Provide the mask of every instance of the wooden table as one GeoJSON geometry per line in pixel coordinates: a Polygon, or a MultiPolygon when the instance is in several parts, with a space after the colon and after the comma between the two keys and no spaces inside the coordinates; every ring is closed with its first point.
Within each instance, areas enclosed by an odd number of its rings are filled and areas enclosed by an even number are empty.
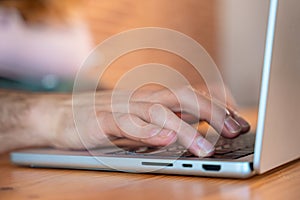
{"type": "Polygon", "coordinates": [[[265,199],[270,200],[282,199],[291,200],[296,200],[300,199],[300,160],[276,169],[271,172],[245,180],[226,179],[185,176],[158,175],[148,174],[136,174],[113,172],[87,171],[81,170],[45,169],[35,169],[15,166],[10,163],[8,155],[0,155],[0,199],[6,200],[21,199],[85,199],[89,200],[94,199],[120,199],[124,200],[128,199],[132,200],[137,199],[149,199],[153,200],[164,199],[180,200],[184,199],[188,200],[197,199],[257,199],[261,200],[265,199]]]}

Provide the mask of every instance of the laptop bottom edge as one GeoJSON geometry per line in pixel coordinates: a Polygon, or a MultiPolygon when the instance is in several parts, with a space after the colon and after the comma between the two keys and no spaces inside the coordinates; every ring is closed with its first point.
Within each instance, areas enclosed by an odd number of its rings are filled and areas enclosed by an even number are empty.
{"type": "Polygon", "coordinates": [[[256,174],[255,173],[252,161],[238,160],[234,161],[230,160],[226,160],[222,161],[218,160],[205,160],[164,158],[165,159],[142,157],[116,157],[118,158],[103,156],[70,155],[47,154],[43,154],[24,152],[13,152],[11,155],[11,160],[14,164],[18,165],[42,168],[54,168],[77,169],[108,171],[115,171],[137,173],[155,173],[162,174],[185,175],[210,177],[231,178],[248,178],[256,174]]]}

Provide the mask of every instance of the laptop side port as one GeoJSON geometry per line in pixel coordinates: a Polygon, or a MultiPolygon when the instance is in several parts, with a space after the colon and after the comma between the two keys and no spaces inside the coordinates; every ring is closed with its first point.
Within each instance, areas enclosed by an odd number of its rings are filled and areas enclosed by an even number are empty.
{"type": "Polygon", "coordinates": [[[154,162],[142,162],[142,165],[151,166],[162,166],[169,167],[173,167],[173,163],[168,163],[154,162]]]}
{"type": "Polygon", "coordinates": [[[181,167],[188,168],[192,168],[194,166],[191,164],[185,163],[181,165],[183,166],[181,167]]]}
{"type": "Polygon", "coordinates": [[[202,168],[207,171],[220,171],[221,169],[221,165],[206,164],[202,164],[202,168]]]}

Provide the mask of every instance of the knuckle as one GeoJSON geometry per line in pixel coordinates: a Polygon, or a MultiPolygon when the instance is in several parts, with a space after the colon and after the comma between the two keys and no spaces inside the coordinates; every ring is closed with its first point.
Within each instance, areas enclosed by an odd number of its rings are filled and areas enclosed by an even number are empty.
{"type": "Polygon", "coordinates": [[[194,90],[191,86],[187,85],[185,85],[180,87],[175,91],[179,91],[177,92],[185,94],[186,93],[194,90]]]}
{"type": "Polygon", "coordinates": [[[141,114],[141,117],[146,121],[151,121],[151,108],[155,103],[144,102],[141,104],[144,104],[140,107],[143,109],[140,110],[141,114]]]}
{"type": "Polygon", "coordinates": [[[174,94],[171,89],[164,89],[160,91],[159,95],[160,95],[165,98],[162,99],[164,99],[173,98],[174,96],[174,94]]]}
{"type": "Polygon", "coordinates": [[[152,102],[158,102],[165,105],[172,105],[177,103],[177,101],[176,90],[168,89],[169,88],[165,88],[163,89],[162,89],[156,92],[153,93],[156,93],[152,96],[154,96],[154,98],[152,102]]]}
{"type": "Polygon", "coordinates": [[[127,123],[128,123],[129,115],[128,113],[113,113],[113,116],[115,120],[116,120],[118,124],[127,123]]]}
{"type": "Polygon", "coordinates": [[[150,118],[151,119],[152,119],[156,116],[161,114],[165,112],[166,109],[165,108],[163,105],[156,103],[154,103],[148,107],[148,114],[150,118]]]}
{"type": "Polygon", "coordinates": [[[96,111],[97,120],[100,122],[104,121],[109,117],[109,113],[108,112],[100,111],[96,111]]]}

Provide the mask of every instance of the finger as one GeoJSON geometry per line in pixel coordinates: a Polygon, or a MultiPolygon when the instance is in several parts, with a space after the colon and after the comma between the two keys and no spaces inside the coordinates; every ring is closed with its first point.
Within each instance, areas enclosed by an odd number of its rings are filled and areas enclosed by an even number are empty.
{"type": "MultiPolygon", "coordinates": [[[[239,125],[241,129],[240,134],[245,133],[249,131],[250,129],[250,124],[242,117],[241,117],[237,111],[231,108],[236,107],[231,105],[233,104],[228,104],[228,102],[226,106],[222,106],[222,103],[220,101],[216,100],[215,99],[215,103],[219,105],[224,108],[225,108],[226,112],[226,115],[231,116],[239,125]]],[[[232,98],[232,96],[230,95],[228,96],[232,98]]],[[[233,102],[232,99],[231,102],[233,102]]]]}
{"type": "Polygon", "coordinates": [[[133,114],[123,113],[115,113],[107,112],[105,113],[101,112],[97,114],[99,123],[102,129],[107,135],[119,137],[124,137],[129,139],[147,144],[154,146],[165,146],[175,142],[177,140],[177,136],[175,132],[171,130],[166,129],[150,123],[148,123],[142,120],[137,116],[133,114]]]}
{"type": "Polygon", "coordinates": [[[142,147],[153,147],[153,145],[152,145],[138,141],[129,139],[127,138],[117,138],[113,140],[112,143],[117,146],[122,147],[128,147],[132,148],[133,146],[133,148],[142,147]]]}
{"type": "Polygon", "coordinates": [[[244,118],[240,116],[238,112],[237,112],[232,109],[228,109],[228,112],[229,110],[231,116],[238,122],[241,128],[241,133],[246,133],[250,130],[251,126],[250,125],[244,118]]]}
{"type": "Polygon", "coordinates": [[[169,129],[171,129],[177,132],[178,141],[184,146],[188,148],[190,152],[197,156],[202,157],[204,157],[212,155],[214,151],[214,148],[212,144],[211,144],[200,135],[197,130],[179,118],[171,111],[161,105],[157,104],[155,104],[149,109],[149,113],[151,117],[153,123],[160,124],[160,126],[163,126],[169,129]]]}
{"type": "Polygon", "coordinates": [[[142,120],[138,116],[131,114],[125,114],[121,113],[123,114],[115,115],[115,118],[119,127],[122,131],[124,135],[128,138],[135,140],[138,140],[145,143],[158,146],[163,146],[167,145],[176,141],[177,137],[176,133],[172,130],[166,128],[162,128],[162,126],[158,126],[154,124],[146,122],[142,120]]]}
{"type": "Polygon", "coordinates": [[[211,101],[207,96],[203,95],[189,87],[185,87],[175,90],[161,90],[157,92],[158,93],[150,96],[152,97],[143,97],[147,99],[139,98],[135,98],[135,100],[153,102],[159,103],[167,107],[178,114],[178,112],[182,114],[183,120],[195,121],[197,119],[198,121],[203,120],[207,122],[218,132],[224,136],[228,138],[233,138],[239,135],[242,130],[241,126],[237,120],[231,116],[226,114],[228,113],[225,107],[218,103],[211,101]],[[187,119],[183,118],[187,116],[187,119]]]}
{"type": "Polygon", "coordinates": [[[144,120],[163,128],[170,130],[176,131],[179,143],[187,148],[195,155],[201,157],[209,156],[213,154],[214,148],[212,144],[211,144],[200,135],[197,130],[182,120],[173,112],[167,108],[159,104],[153,104],[141,103],[138,107],[137,104],[132,104],[132,105],[130,110],[144,120]]]}
{"type": "Polygon", "coordinates": [[[176,115],[180,118],[186,122],[190,124],[195,123],[199,121],[199,119],[198,119],[194,116],[188,113],[182,112],[175,112],[176,115]]]}
{"type": "Polygon", "coordinates": [[[213,101],[207,97],[200,94],[200,93],[189,88],[185,88],[180,90],[176,91],[176,95],[181,105],[180,105],[183,112],[187,112],[199,118],[199,120],[204,120],[208,122],[215,130],[221,134],[226,137],[231,138],[238,136],[242,132],[241,126],[230,114],[225,107],[213,101]]]}

